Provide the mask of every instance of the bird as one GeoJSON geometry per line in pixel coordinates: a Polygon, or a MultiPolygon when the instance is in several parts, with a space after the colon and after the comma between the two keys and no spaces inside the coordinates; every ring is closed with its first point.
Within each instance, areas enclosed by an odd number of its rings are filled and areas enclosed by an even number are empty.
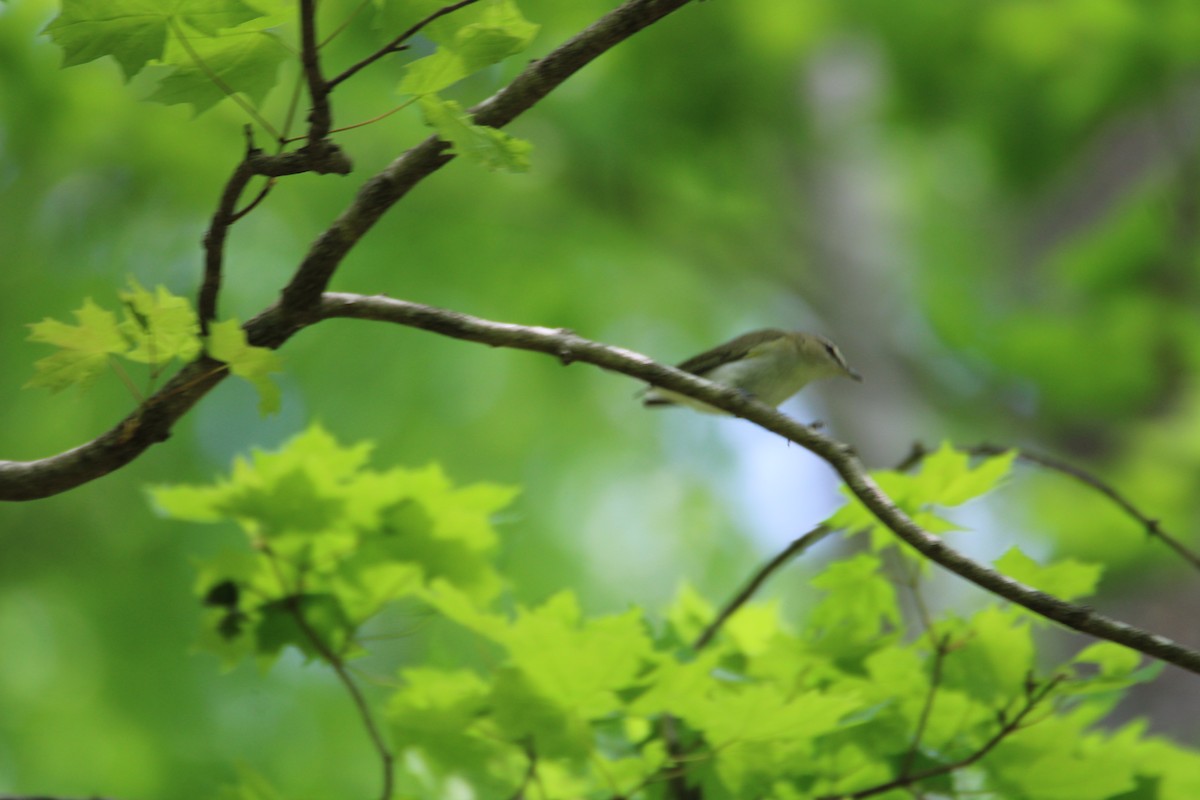
{"type": "MultiPolygon", "coordinates": [[[[837,346],[827,338],[813,333],[767,328],[746,333],[679,363],[678,369],[730,387],[773,407],[777,406],[797,393],[814,379],[843,376],[861,383],[863,377],[849,366],[837,346]]],[[[650,408],[683,405],[707,413],[722,414],[726,412],[692,398],[656,386],[646,391],[643,397],[643,405],[650,408]]]]}

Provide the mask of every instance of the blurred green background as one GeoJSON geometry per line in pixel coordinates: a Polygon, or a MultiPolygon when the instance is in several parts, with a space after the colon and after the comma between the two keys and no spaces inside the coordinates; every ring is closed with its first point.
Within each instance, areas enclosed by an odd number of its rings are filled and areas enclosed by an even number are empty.
{"type": "MultiPolygon", "coordinates": [[[[455,161],[403,200],[345,261],[334,288],[406,298],[504,321],[562,327],[673,362],[747,329],[771,325],[816,330],[835,338],[867,383],[827,382],[784,408],[804,419],[820,419],[876,468],[897,463],[914,441],[1019,444],[1070,459],[1111,481],[1179,536],[1194,543],[1200,495],[1200,272],[1196,258],[1200,224],[1200,6],[1190,0],[1002,0],[988,4],[879,0],[715,2],[689,6],[592,64],[511,127],[536,147],[529,175],[495,174],[455,161]]],[[[264,678],[248,667],[221,676],[214,659],[189,652],[199,614],[189,557],[237,540],[234,532],[161,521],[143,495],[147,483],[207,480],[252,446],[274,447],[315,419],[343,441],[376,440],[376,467],[442,462],[454,480],[520,484],[524,494],[498,523],[517,599],[531,603],[569,585],[593,612],[665,603],[684,579],[720,603],[755,565],[837,506],[836,483],[818,460],[738,421],[640,409],[631,380],[527,353],[497,350],[391,326],[334,320],[287,343],[283,413],[260,420],[251,390],[227,380],[160,445],[120,472],[59,497],[0,508],[0,790],[136,798],[208,796],[244,762],[302,798],[370,792],[376,768],[350,706],[328,675],[288,658],[264,678]]],[[[60,52],[38,33],[56,11],[50,1],[15,0],[0,8],[0,458],[31,460],[74,446],[110,428],[133,404],[117,380],[53,396],[21,388],[47,348],[25,342],[27,322],[66,316],[88,296],[111,308],[127,275],[191,296],[198,282],[201,236],[225,178],[241,154],[243,115],[229,102],[194,120],[187,108],[139,102],[153,87],[146,77],[127,88],[109,59],[60,71],[60,52]]],[[[1106,564],[1100,609],[1200,646],[1191,610],[1200,603],[1195,576],[1102,499],[1060,477],[1026,472],[965,516],[959,545],[985,559],[1017,542],[1039,556],[1070,555],[1106,564]]],[[[427,133],[414,113],[340,135],[357,171],[353,175],[289,178],[233,232],[222,313],[246,318],[271,301],[309,244],[366,178],[427,133]]],[[[453,95],[472,103],[616,3],[523,0],[526,16],[544,26],[530,53],[460,86],[453,95]]],[[[1172,672],[1125,703],[1126,712],[1193,745],[1199,737],[1194,678],[1172,672]]],[[[339,125],[368,119],[395,105],[400,60],[376,65],[334,98],[339,125]]],[[[391,37],[360,15],[327,55],[338,66],[391,37]]],[[[776,580],[771,591],[802,609],[808,563],[776,580]]],[[[401,635],[372,666],[384,673],[418,648],[401,635]]],[[[979,594],[947,579],[941,603],[980,601],[979,594]]],[[[266,105],[277,116],[289,93],[280,89],[266,105]]]]}

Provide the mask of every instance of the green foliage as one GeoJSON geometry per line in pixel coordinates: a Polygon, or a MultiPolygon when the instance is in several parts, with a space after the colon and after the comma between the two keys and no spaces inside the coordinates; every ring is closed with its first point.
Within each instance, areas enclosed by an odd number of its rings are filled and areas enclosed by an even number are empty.
{"type": "Polygon", "coordinates": [[[157,371],[174,360],[188,361],[198,354],[201,344],[198,321],[186,300],[172,295],[161,285],[152,294],[130,278],[130,289],[119,293],[124,306],[121,322],[112,312],[98,306],[89,298],[73,313],[78,324],[72,325],[50,318],[30,325],[30,341],[55,345],[60,351],[35,362],[35,376],[26,383],[26,387],[44,387],[56,392],[75,384],[87,386],[109,367],[115,355],[149,365],[157,371]]]}
{"type": "Polygon", "coordinates": [[[31,324],[29,340],[54,345],[61,351],[35,362],[36,375],[25,384],[25,388],[44,387],[54,391],[59,391],[73,384],[88,385],[106,368],[110,355],[125,352],[132,346],[121,334],[113,313],[97,307],[89,297],[80,309],[73,312],[79,324],[72,325],[48,318],[39,323],[31,324]]]}
{"type": "MultiPolygon", "coordinates": [[[[294,3],[282,3],[271,13],[259,9],[278,5],[259,0],[252,6],[237,0],[177,0],[168,4],[141,0],[64,0],[61,12],[45,29],[63,51],[65,67],[111,55],[121,66],[127,80],[153,64],[170,68],[146,99],[166,104],[190,104],[196,113],[205,111],[226,97],[242,94],[258,107],[278,81],[279,68],[299,47],[283,42],[276,31],[295,19],[294,3]]],[[[426,122],[461,155],[492,170],[528,171],[530,144],[492,128],[474,125],[459,103],[436,98],[436,93],[529,48],[540,28],[526,19],[513,0],[484,0],[437,19],[422,29],[422,34],[438,45],[434,53],[409,62],[399,92],[419,97],[426,122]]],[[[383,9],[385,16],[421,17],[441,9],[442,3],[404,3],[402,12],[383,9]]],[[[359,12],[345,9],[350,18],[359,12]]]]}
{"type": "Polygon", "coordinates": [[[282,363],[278,354],[269,349],[248,345],[244,331],[235,319],[211,323],[208,344],[208,355],[227,364],[231,373],[248,381],[254,386],[259,396],[259,412],[265,415],[277,412],[280,406],[280,395],[278,387],[269,379],[269,374],[282,371],[282,363]]]}
{"type": "Polygon", "coordinates": [[[153,0],[63,0],[61,12],[45,30],[64,51],[64,66],[78,65],[108,55],[118,61],[127,80],[154,62],[174,68],[152,98],[165,103],[191,102],[198,112],[210,106],[226,92],[245,93],[258,101],[275,82],[274,73],[285,52],[266,28],[272,20],[263,20],[264,14],[240,0],[176,0],[170,3],[153,0]]]}
{"type": "Polygon", "coordinates": [[[428,124],[436,129],[439,136],[452,145],[452,152],[491,169],[513,172],[526,172],[530,167],[529,156],[532,145],[526,141],[511,136],[495,128],[473,124],[470,117],[457,102],[442,100],[433,95],[421,96],[420,106],[428,124]]]}
{"type": "Polygon", "coordinates": [[[157,88],[146,99],[166,104],[191,104],[196,114],[205,111],[232,93],[244,93],[255,105],[260,105],[277,82],[278,69],[290,53],[270,31],[253,31],[242,35],[217,38],[201,38],[191,41],[179,57],[179,62],[172,72],[161,79],[157,88]]]}
{"type": "MultiPolygon", "coordinates": [[[[437,20],[425,29],[425,34],[437,44],[438,48],[433,54],[410,62],[406,68],[406,76],[400,85],[400,93],[421,95],[438,92],[475,73],[527,49],[537,34],[539,26],[527,21],[511,0],[495,0],[466,8],[452,19],[437,20]]],[[[437,10],[435,5],[428,10],[437,10]]]]}
{"type": "Polygon", "coordinates": [[[429,581],[442,581],[480,602],[498,595],[503,583],[489,562],[498,541],[487,517],[510,502],[515,491],[488,483],[455,490],[437,467],[379,472],[366,467],[370,446],[341,447],[321,427],[313,427],[278,453],[257,452],[249,459],[238,459],[230,476],[207,486],[158,487],[151,492],[158,509],[173,517],[201,522],[235,520],[249,538],[251,553],[226,553],[200,565],[197,590],[210,610],[202,642],[232,663],[252,653],[268,664],[289,644],[311,657],[350,656],[357,629],[393,601],[416,595],[429,581]]]}
{"type": "MultiPolygon", "coordinates": [[[[927,530],[938,533],[956,530],[958,526],[933,511],[934,507],[951,507],[961,505],[992,490],[1009,472],[1017,451],[982,459],[972,467],[969,454],[956,450],[946,441],[936,451],[925,455],[915,473],[886,470],[873,472],[872,476],[887,495],[912,519],[927,530]]],[[[897,540],[883,528],[871,512],[847,490],[842,488],[850,502],[827,520],[830,526],[856,532],[871,532],[873,548],[880,548],[895,544],[897,540]]]]}
{"type": "MultiPolygon", "coordinates": [[[[114,359],[120,357],[149,366],[152,381],[175,359],[186,363],[198,356],[204,344],[196,315],[185,298],[173,295],[161,285],[152,293],[130,278],[129,289],[118,293],[124,306],[120,323],[115,314],[97,305],[89,297],[74,313],[78,324],[72,325],[50,318],[31,325],[30,341],[55,345],[60,351],[35,362],[35,375],[25,384],[25,388],[44,387],[55,393],[73,385],[86,387],[108,368],[114,369],[140,400],[140,394],[114,359]]],[[[265,415],[279,411],[279,388],[266,376],[281,369],[281,361],[275,351],[247,344],[244,332],[235,319],[211,324],[207,343],[209,356],[226,363],[232,373],[250,382],[260,394],[259,411],[265,415]]]]}
{"type": "MultiPolygon", "coordinates": [[[[1022,608],[990,605],[971,615],[949,613],[924,632],[908,632],[879,557],[866,552],[831,564],[811,582],[823,596],[802,620],[785,621],[772,603],[741,608],[706,650],[689,645],[714,610],[687,586],[659,620],[636,608],[610,615],[585,615],[569,589],[533,606],[499,610],[504,581],[493,563],[499,542],[487,519],[511,501],[514,490],[487,484],[454,488],[438,468],[376,470],[367,466],[370,445],[341,446],[316,426],[273,453],[257,452],[210,485],[155,488],[156,507],[170,516],[204,522],[233,521],[246,533],[249,547],[200,563],[196,592],[207,609],[201,642],[229,663],[250,655],[266,666],[288,648],[337,667],[367,650],[362,628],[392,602],[419,600],[474,644],[484,661],[476,667],[413,662],[398,669],[399,684],[380,707],[403,767],[399,781],[405,797],[442,799],[455,784],[480,797],[663,799],[668,781],[681,779],[707,799],[833,797],[891,784],[949,796],[987,795],[1044,800],[1073,797],[1126,798],[1135,787],[1185,785],[1200,756],[1146,737],[1136,724],[1108,734],[1095,728],[1125,688],[1154,676],[1133,652],[1111,644],[1092,645],[1058,666],[1040,665],[1028,613],[1022,608]]],[[[1001,456],[973,469],[948,446],[931,457],[921,477],[906,488],[913,508],[961,502],[985,492],[1003,476],[1010,459],[1001,456]]],[[[1089,590],[1097,575],[1075,564],[1040,567],[1013,550],[1001,563],[1036,583],[1071,594],[1089,590]]],[[[228,797],[271,797],[261,776],[250,773],[228,797]]],[[[1186,794],[1166,791],[1147,796],[1184,799],[1186,794]]]]}

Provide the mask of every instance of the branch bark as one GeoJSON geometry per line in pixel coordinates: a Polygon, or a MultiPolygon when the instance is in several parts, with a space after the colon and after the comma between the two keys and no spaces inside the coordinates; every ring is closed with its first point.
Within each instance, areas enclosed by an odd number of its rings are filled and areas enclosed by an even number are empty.
{"type": "Polygon", "coordinates": [[[1076,631],[1120,644],[1200,675],[1200,652],[1183,646],[1167,638],[1102,615],[1085,606],[1069,603],[1020,583],[957,552],[938,537],[922,529],[880,489],[850,446],[832,439],[743,394],[655,362],[638,353],[592,342],[565,331],[497,323],[389,298],[326,293],[321,308],[322,317],[342,317],[386,321],[429,330],[457,338],[547,353],[567,362],[582,361],[678,392],[715,406],[773,432],[819,456],[836,471],[853,494],[893,533],[933,562],[988,591],[1076,631]]]}

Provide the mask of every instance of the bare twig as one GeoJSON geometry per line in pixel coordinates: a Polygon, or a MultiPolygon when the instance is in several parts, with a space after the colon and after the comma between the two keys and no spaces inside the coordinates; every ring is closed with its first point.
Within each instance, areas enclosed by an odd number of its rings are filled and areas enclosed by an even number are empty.
{"type": "Polygon", "coordinates": [[[941,683],[943,669],[945,660],[950,650],[950,634],[945,634],[939,639],[935,640],[932,666],[929,686],[909,748],[901,764],[900,771],[901,776],[908,775],[914,761],[920,750],[920,743],[931,715],[935,698],[941,683]]]}
{"type": "Polygon", "coordinates": [[[772,431],[820,456],[840,475],[849,490],[887,528],[927,558],[984,589],[1069,628],[1129,647],[1200,675],[1200,653],[1168,639],[1108,617],[1081,605],[1067,602],[1020,583],[987,566],[971,560],[919,526],[878,487],[851,447],[828,437],[734,390],[658,364],[638,353],[585,340],[569,332],[486,321],[462,314],[379,296],[371,297],[326,293],[318,317],[346,317],[385,321],[428,330],[461,339],[540,352],[562,359],[591,363],[697,399],[772,431]]]}
{"type": "Polygon", "coordinates": [[[708,644],[728,619],[750,599],[766,581],[770,577],[781,568],[833,532],[828,526],[821,524],[794,540],[787,547],[757,570],[738,592],[723,608],[691,645],[693,649],[700,650],[708,644]]]}
{"type": "Polygon", "coordinates": [[[277,178],[268,178],[259,192],[245,207],[235,212],[232,217],[232,221],[236,222],[254,210],[267,196],[276,184],[277,178]]]}
{"type": "Polygon", "coordinates": [[[394,790],[394,756],[376,722],[364,695],[346,666],[344,659],[318,635],[305,617],[300,600],[303,595],[301,587],[289,587],[280,568],[273,551],[264,546],[262,550],[275,573],[283,595],[282,599],[288,611],[305,637],[325,662],[329,664],[351,698],[362,721],[364,727],[381,761],[383,774],[380,800],[390,800],[394,790]]]}
{"type": "Polygon", "coordinates": [[[531,742],[525,742],[524,749],[527,760],[527,767],[521,783],[510,797],[510,800],[526,800],[526,790],[533,783],[537,776],[537,754],[531,742]]]}
{"type": "Polygon", "coordinates": [[[479,1],[477,0],[460,0],[458,2],[445,6],[433,12],[406,30],[389,43],[379,50],[348,68],[340,74],[327,82],[327,87],[330,91],[339,84],[376,61],[391,54],[406,49],[405,42],[429,24],[437,19],[479,1]]]}
{"type": "MultiPolygon", "coordinates": [[[[1016,457],[1020,461],[1054,471],[1069,477],[1093,489],[1107,498],[1144,527],[1148,535],[1161,541],[1196,569],[1200,569],[1200,555],[1193,551],[1165,529],[1159,520],[1149,517],[1122,493],[1087,470],[1059,459],[1018,448],[1016,457]]],[[[1013,449],[990,444],[982,444],[966,448],[971,454],[986,456],[998,455],[1013,449]]],[[[929,451],[922,445],[916,442],[911,456],[906,461],[906,468],[918,463],[929,451]]]]}

